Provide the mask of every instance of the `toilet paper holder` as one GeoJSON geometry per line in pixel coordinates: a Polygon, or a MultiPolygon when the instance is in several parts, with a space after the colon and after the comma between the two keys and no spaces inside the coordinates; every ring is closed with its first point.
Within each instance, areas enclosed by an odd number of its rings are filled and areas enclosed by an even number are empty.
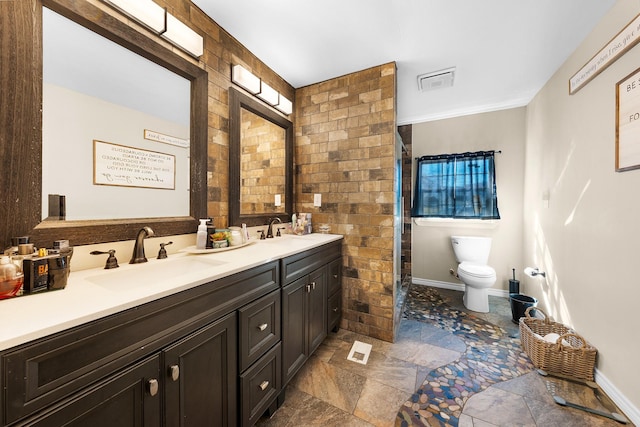
{"type": "Polygon", "coordinates": [[[536,267],[528,267],[524,269],[524,272],[527,276],[532,277],[539,276],[546,277],[546,273],[542,271],[541,271],[536,267]]]}

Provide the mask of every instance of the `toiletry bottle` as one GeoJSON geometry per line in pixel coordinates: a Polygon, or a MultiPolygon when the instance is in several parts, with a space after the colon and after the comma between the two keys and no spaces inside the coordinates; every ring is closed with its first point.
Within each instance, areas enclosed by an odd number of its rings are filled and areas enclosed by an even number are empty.
{"type": "Polygon", "coordinates": [[[211,235],[215,233],[215,227],[212,218],[208,218],[207,223],[207,233],[206,244],[206,248],[210,249],[213,248],[213,243],[211,239],[210,238],[211,235]]]}
{"type": "Polygon", "coordinates": [[[246,224],[247,223],[243,223],[242,226],[242,231],[243,243],[245,243],[249,242],[250,239],[246,224]]]}
{"type": "Polygon", "coordinates": [[[307,213],[306,216],[306,230],[305,234],[310,234],[313,232],[312,225],[312,215],[311,213],[307,213]]]}
{"type": "Polygon", "coordinates": [[[196,239],[196,248],[199,249],[205,249],[208,236],[207,235],[207,224],[208,219],[200,219],[200,224],[198,227],[196,239]]]}

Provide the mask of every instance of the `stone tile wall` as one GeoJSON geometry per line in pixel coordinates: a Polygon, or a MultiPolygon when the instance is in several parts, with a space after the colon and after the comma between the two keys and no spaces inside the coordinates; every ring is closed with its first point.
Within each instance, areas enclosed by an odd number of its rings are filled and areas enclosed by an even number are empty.
{"type": "Polygon", "coordinates": [[[286,165],[285,130],[248,110],[242,110],[241,115],[241,131],[242,147],[240,165],[240,184],[241,212],[253,214],[278,213],[285,213],[285,181],[286,165]],[[280,206],[275,205],[275,194],[280,194],[281,202],[280,206]]]}
{"type": "Polygon", "coordinates": [[[331,231],[345,236],[343,251],[343,318],[341,327],[387,341],[393,341],[394,282],[393,273],[393,233],[394,184],[396,77],[395,63],[389,63],[296,90],[295,119],[296,211],[312,212],[314,231],[322,223],[331,225],[331,231]],[[322,194],[322,207],[313,207],[313,198],[316,193],[322,194]]]}

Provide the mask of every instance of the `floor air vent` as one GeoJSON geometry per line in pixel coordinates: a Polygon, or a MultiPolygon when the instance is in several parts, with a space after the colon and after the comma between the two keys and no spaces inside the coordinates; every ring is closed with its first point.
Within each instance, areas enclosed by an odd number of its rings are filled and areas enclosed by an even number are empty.
{"type": "Polygon", "coordinates": [[[417,76],[418,86],[419,90],[423,92],[453,86],[454,80],[455,71],[455,67],[450,68],[434,72],[422,74],[417,76]]]}

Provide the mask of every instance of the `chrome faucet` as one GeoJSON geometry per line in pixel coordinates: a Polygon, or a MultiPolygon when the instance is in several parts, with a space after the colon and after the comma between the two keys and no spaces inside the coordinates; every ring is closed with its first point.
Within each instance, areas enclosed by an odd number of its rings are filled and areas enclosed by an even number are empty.
{"type": "Polygon", "coordinates": [[[129,263],[131,264],[142,263],[147,262],[144,249],[144,237],[153,237],[155,232],[149,227],[145,226],[138,232],[134,246],[133,253],[132,257],[129,263]]]}
{"type": "Polygon", "coordinates": [[[274,237],[273,232],[273,223],[277,221],[278,223],[282,223],[281,219],[278,217],[274,217],[269,220],[268,229],[267,233],[266,238],[272,238],[274,237]]]}

